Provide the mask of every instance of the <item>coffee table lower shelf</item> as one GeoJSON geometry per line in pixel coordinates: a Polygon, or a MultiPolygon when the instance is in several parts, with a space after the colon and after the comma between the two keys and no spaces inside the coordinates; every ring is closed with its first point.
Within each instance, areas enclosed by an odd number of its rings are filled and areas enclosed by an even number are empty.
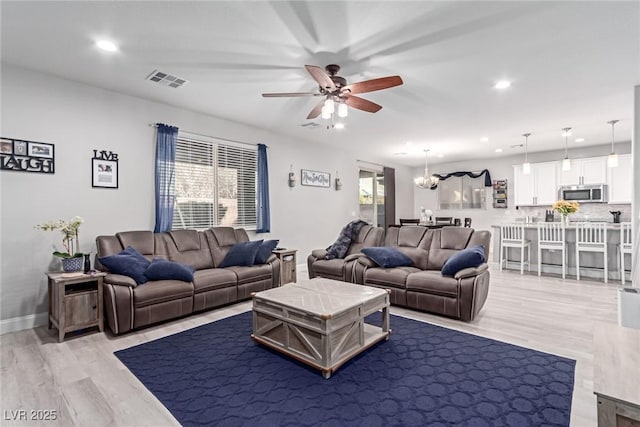
{"type": "MultiPolygon", "coordinates": [[[[284,342],[280,342],[264,336],[257,336],[251,333],[251,338],[256,342],[286,355],[298,361],[308,365],[316,369],[321,370],[324,378],[328,380],[336,370],[345,363],[362,352],[368,349],[382,340],[388,340],[391,330],[385,331],[380,327],[364,323],[363,326],[363,343],[352,347],[351,349],[345,352],[341,352],[335,359],[328,355],[328,359],[332,361],[328,364],[323,364],[321,351],[314,351],[307,347],[306,351],[292,347],[287,346],[284,342]]],[[[286,325],[286,323],[282,323],[283,327],[291,330],[291,325],[286,325]]],[[[293,332],[294,336],[300,333],[299,329],[298,332],[293,332]]],[[[328,335],[325,340],[332,340],[328,335]]],[[[309,345],[309,341],[302,339],[309,345]]],[[[350,338],[344,337],[345,341],[350,338]]]]}

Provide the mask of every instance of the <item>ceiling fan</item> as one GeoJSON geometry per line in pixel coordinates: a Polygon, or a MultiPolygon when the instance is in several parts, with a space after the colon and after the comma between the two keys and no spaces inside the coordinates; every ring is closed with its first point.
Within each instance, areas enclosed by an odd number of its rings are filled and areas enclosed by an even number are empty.
{"type": "Polygon", "coordinates": [[[325,119],[331,118],[336,104],[338,105],[338,117],[346,117],[348,113],[347,106],[364,111],[374,113],[380,110],[383,106],[354,95],[390,88],[404,84],[400,76],[393,76],[378,78],[350,84],[342,77],[337,75],[340,69],[340,65],[330,64],[323,69],[317,66],[305,65],[306,69],[319,86],[318,92],[272,93],[263,93],[262,97],[288,97],[321,96],[325,97],[308,114],[307,119],[313,119],[321,115],[325,119]]]}

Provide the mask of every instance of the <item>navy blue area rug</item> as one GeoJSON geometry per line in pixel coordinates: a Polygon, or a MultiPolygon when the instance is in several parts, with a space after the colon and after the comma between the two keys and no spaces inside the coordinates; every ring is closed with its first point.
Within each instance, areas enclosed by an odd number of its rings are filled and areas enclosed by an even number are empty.
{"type": "Polygon", "coordinates": [[[182,425],[239,426],[474,426],[569,426],[575,364],[573,360],[392,315],[390,341],[382,342],[345,364],[326,381],[320,372],[251,341],[252,315],[248,312],[114,353],[142,383],[154,394],[182,425]]]}

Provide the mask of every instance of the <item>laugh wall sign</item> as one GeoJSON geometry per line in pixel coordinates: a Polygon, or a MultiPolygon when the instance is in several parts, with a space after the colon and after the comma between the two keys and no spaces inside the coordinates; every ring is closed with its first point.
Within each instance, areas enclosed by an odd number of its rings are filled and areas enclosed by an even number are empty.
{"type": "Polygon", "coordinates": [[[53,144],[8,138],[3,138],[0,138],[0,170],[5,170],[29,172],[55,174],[55,148],[53,144]]]}

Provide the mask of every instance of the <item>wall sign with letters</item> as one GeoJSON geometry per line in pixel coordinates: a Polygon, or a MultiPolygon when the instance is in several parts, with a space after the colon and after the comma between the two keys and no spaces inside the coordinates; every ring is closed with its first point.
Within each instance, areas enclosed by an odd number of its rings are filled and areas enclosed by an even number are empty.
{"type": "Polygon", "coordinates": [[[94,157],[92,159],[92,187],[99,188],[107,188],[118,189],[118,155],[112,151],[100,150],[102,151],[93,150],[94,157]]]}
{"type": "Polygon", "coordinates": [[[37,142],[2,137],[0,140],[0,170],[7,170],[55,174],[55,153],[53,144],[37,142]]]}

